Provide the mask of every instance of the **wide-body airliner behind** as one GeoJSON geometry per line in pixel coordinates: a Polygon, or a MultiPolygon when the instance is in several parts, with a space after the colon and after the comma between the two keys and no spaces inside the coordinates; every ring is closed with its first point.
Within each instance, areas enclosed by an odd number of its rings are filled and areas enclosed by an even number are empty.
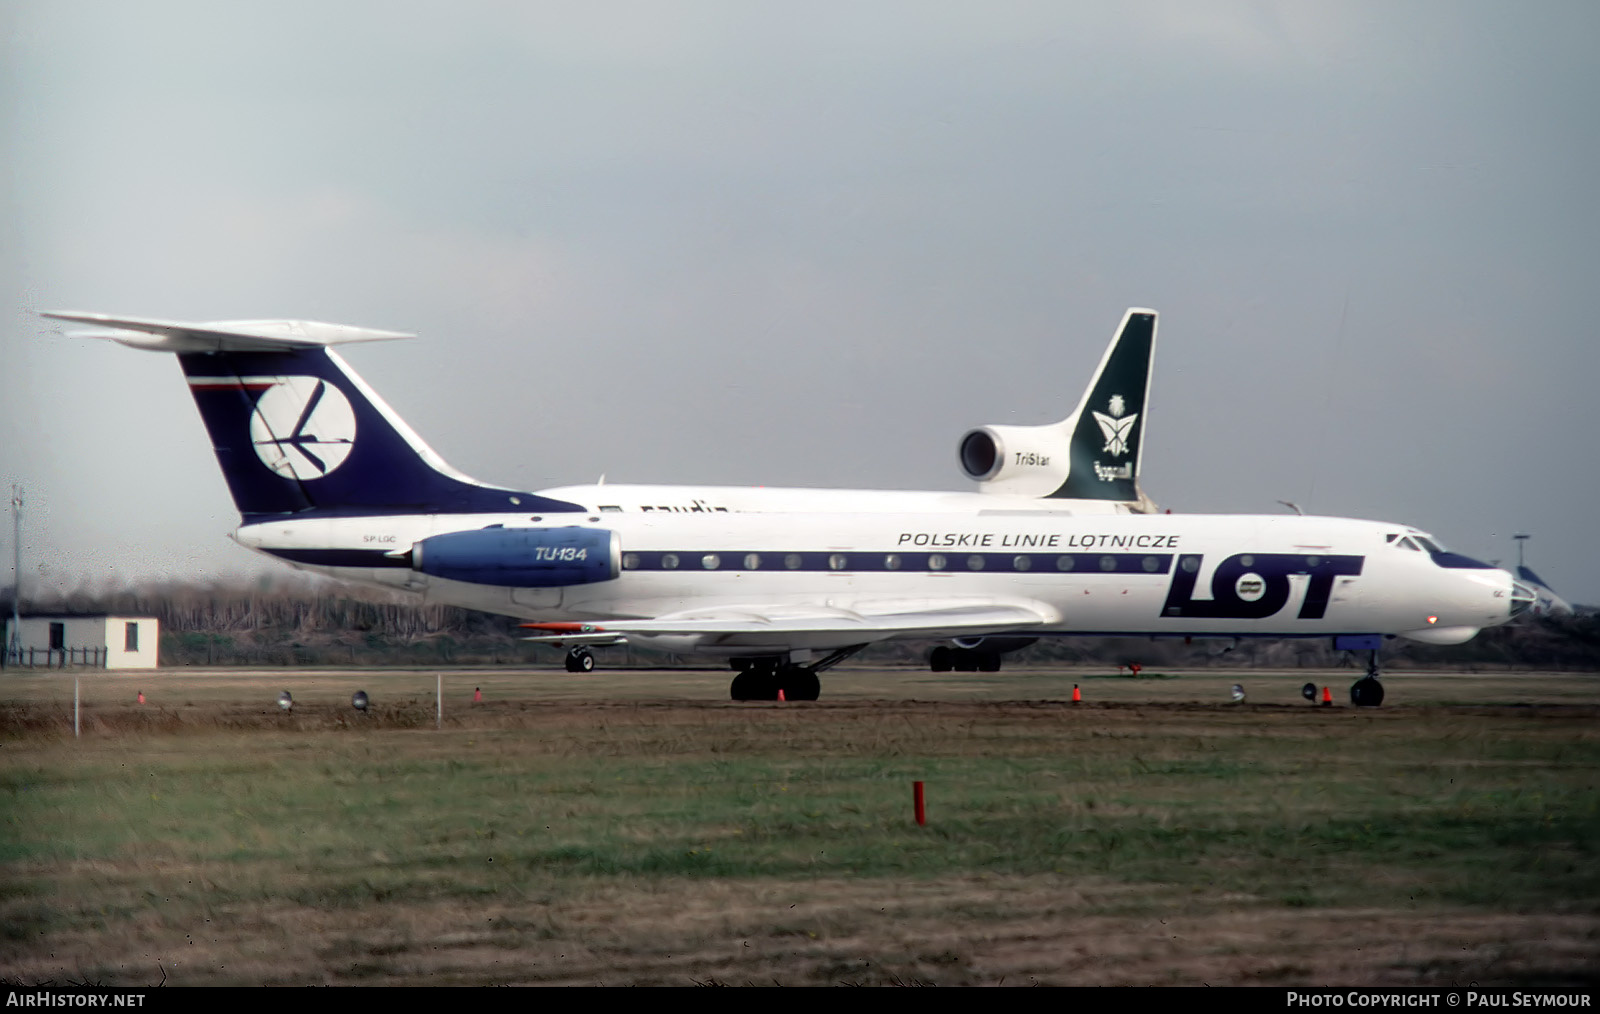
{"type": "MultiPolygon", "coordinates": [[[[1504,571],[1446,551],[1427,535],[1403,525],[1337,518],[1040,512],[985,499],[982,509],[953,512],[702,513],[602,511],[598,505],[478,483],[449,467],[326,345],[399,336],[324,324],[276,321],[185,324],[60,313],[49,316],[125,329],[113,337],[137,347],[177,353],[241,517],[237,541],[294,565],[343,579],[414,591],[428,599],[526,618],[540,639],[579,644],[628,642],[726,656],[739,671],[730,690],[735,699],[815,699],[821,672],[867,645],[885,640],[1080,635],[1325,637],[1341,648],[1371,650],[1374,663],[1351,690],[1356,704],[1381,703],[1375,651],[1385,636],[1455,644],[1528,608],[1534,594],[1504,571]]],[[[1109,404],[1079,426],[1093,426],[1105,454],[1131,437],[1128,407],[1109,404]]],[[[1116,479],[1132,479],[1133,467],[1098,463],[1116,479]]]]}
{"type": "Polygon", "coordinates": [[[1153,310],[1132,307],[1124,314],[1075,408],[1062,421],[1037,426],[985,425],[966,432],[957,443],[957,457],[964,475],[978,484],[977,492],[621,484],[607,483],[546,489],[542,495],[593,506],[602,512],[706,513],[711,512],[964,512],[996,509],[1062,511],[1074,514],[1155,513],[1156,508],[1139,486],[1158,318],[1153,310]]]}

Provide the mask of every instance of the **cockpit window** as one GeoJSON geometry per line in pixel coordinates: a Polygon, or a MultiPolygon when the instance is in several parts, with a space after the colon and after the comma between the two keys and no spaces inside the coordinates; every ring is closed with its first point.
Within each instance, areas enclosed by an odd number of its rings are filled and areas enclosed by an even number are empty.
{"type": "Polygon", "coordinates": [[[1398,533],[1388,533],[1385,537],[1386,543],[1393,544],[1399,537],[1398,533]]]}
{"type": "Polygon", "coordinates": [[[1414,551],[1420,551],[1419,547],[1414,543],[1410,537],[1406,537],[1401,539],[1398,544],[1400,547],[1414,551]]]}
{"type": "Polygon", "coordinates": [[[1431,553],[1442,553],[1447,551],[1441,545],[1426,537],[1418,535],[1415,540],[1426,550],[1431,553]]]}

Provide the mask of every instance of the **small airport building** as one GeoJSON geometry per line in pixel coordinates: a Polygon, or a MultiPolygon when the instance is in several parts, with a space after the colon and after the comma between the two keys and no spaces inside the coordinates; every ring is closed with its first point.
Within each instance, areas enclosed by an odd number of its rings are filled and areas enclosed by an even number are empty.
{"type": "Polygon", "coordinates": [[[20,616],[17,644],[13,647],[9,629],[10,617],[5,618],[6,667],[51,667],[84,666],[109,669],[152,669],[158,666],[159,624],[154,617],[99,615],[41,615],[20,616]]]}

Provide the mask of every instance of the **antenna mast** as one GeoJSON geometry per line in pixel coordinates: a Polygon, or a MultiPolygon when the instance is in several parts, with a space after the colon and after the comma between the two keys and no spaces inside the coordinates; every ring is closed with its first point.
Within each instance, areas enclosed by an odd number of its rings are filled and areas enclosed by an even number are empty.
{"type": "Polygon", "coordinates": [[[14,573],[13,612],[4,656],[0,658],[0,665],[9,665],[14,658],[20,658],[20,649],[21,548],[20,532],[21,526],[21,513],[23,505],[23,491],[21,486],[13,483],[11,502],[14,524],[14,573]]]}

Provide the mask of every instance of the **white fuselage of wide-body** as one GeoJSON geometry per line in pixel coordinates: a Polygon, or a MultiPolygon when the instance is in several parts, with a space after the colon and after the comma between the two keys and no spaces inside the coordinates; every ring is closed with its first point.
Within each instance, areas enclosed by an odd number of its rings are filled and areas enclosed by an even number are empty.
{"type": "Polygon", "coordinates": [[[1401,546],[1415,530],[1403,525],[1340,518],[1231,515],[1118,515],[1087,517],[1010,512],[986,514],[754,514],[428,515],[273,520],[239,528],[240,543],[332,577],[419,592],[429,600],[543,621],[657,618],[718,610],[802,608],[878,610],[887,602],[928,610],[977,604],[1021,605],[1044,618],[1030,633],[1293,637],[1388,633],[1436,643],[1456,643],[1509,618],[1517,586],[1506,570],[1443,565],[1432,554],[1401,546]],[[613,532],[619,558],[616,578],[562,587],[514,588],[439,579],[411,570],[406,554],[429,536],[497,527],[547,529],[575,526],[613,532]]]}
{"type": "Polygon", "coordinates": [[[974,513],[993,510],[1017,510],[1078,515],[1137,514],[1138,503],[1121,501],[1017,496],[969,491],[937,491],[786,487],[746,487],[599,483],[592,485],[566,486],[536,491],[539,496],[579,504],[602,513],[649,513],[666,514],[823,512],[828,513],[974,513]]]}

